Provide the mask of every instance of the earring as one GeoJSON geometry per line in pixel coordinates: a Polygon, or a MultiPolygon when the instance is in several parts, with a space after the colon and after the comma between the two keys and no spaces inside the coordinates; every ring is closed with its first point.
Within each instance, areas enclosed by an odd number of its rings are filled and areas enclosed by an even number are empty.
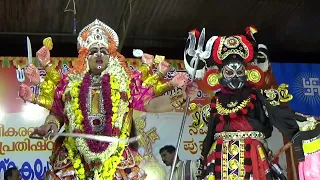
{"type": "Polygon", "coordinates": [[[220,80],[222,76],[221,72],[219,70],[213,69],[208,71],[207,71],[204,78],[205,82],[209,89],[216,90],[220,88],[221,88],[220,81],[220,80]]]}

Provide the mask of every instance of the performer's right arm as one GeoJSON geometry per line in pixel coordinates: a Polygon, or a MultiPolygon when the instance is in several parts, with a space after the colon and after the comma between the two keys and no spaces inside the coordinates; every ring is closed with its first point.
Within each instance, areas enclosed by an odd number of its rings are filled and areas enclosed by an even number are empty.
{"type": "Polygon", "coordinates": [[[66,78],[62,78],[58,83],[54,93],[54,96],[52,105],[50,109],[50,114],[45,122],[46,123],[56,123],[59,130],[63,125],[67,118],[64,112],[64,100],[65,102],[64,92],[67,85],[67,81],[66,78]]]}
{"type": "MultiPolygon", "coordinates": [[[[52,98],[52,102],[50,108],[50,112],[45,121],[44,124],[37,128],[36,127],[34,132],[33,132],[31,136],[37,135],[41,137],[51,138],[53,137],[46,137],[49,135],[53,135],[58,132],[64,124],[67,118],[65,114],[64,113],[64,101],[63,94],[67,83],[65,78],[63,78],[57,85],[55,89],[54,90],[54,94],[52,98]],[[52,134],[48,132],[53,131],[52,134]]],[[[33,103],[37,104],[36,102],[33,103]]]]}

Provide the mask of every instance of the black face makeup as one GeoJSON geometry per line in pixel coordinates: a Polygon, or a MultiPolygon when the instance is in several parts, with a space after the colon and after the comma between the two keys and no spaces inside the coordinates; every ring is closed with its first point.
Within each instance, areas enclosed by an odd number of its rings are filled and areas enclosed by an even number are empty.
{"type": "Polygon", "coordinates": [[[247,78],[245,72],[245,68],[244,64],[238,61],[231,61],[223,66],[222,71],[222,76],[221,83],[222,85],[234,90],[239,89],[243,87],[247,80],[247,78]]]}

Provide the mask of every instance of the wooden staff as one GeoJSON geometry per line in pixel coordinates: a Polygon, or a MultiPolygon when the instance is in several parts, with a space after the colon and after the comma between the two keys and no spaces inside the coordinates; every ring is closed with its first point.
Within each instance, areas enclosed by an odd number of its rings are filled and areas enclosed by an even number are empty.
{"type": "Polygon", "coordinates": [[[271,160],[273,161],[274,160],[279,157],[282,153],[289,149],[292,145],[291,141],[290,143],[289,141],[288,143],[284,145],[281,149],[274,154],[271,160]]]}

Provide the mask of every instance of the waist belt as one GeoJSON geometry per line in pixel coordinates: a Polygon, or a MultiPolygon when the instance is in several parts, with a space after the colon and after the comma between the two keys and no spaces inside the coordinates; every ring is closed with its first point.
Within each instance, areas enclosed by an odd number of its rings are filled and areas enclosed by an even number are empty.
{"type": "Polygon", "coordinates": [[[260,140],[264,140],[265,139],[265,135],[263,133],[256,131],[239,131],[237,132],[223,132],[217,133],[214,135],[214,139],[216,140],[220,138],[230,140],[241,140],[247,138],[251,138],[260,140]]]}

